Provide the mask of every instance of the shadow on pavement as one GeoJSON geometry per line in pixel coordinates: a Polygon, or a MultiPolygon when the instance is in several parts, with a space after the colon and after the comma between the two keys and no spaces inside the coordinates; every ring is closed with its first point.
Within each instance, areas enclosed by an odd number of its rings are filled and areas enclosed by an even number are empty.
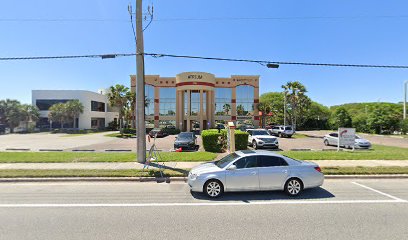
{"type": "Polygon", "coordinates": [[[317,188],[307,189],[300,193],[300,195],[295,197],[291,197],[287,195],[281,191],[273,191],[251,192],[227,192],[222,196],[218,198],[213,199],[208,197],[203,193],[191,192],[192,196],[196,199],[204,200],[221,201],[240,201],[247,202],[253,200],[290,200],[321,199],[332,198],[336,196],[324,189],[320,187],[317,188]]]}

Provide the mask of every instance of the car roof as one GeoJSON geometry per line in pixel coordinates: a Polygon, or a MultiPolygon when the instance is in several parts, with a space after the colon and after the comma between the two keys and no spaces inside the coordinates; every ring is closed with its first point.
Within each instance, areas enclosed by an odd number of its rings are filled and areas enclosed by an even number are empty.
{"type": "Polygon", "coordinates": [[[262,130],[267,131],[267,129],[247,129],[247,131],[250,130],[262,130]]]}
{"type": "Polygon", "coordinates": [[[283,155],[275,153],[275,152],[264,150],[243,150],[239,151],[236,151],[235,153],[242,157],[243,156],[260,155],[260,154],[265,155],[272,156],[283,157],[283,155]]]}

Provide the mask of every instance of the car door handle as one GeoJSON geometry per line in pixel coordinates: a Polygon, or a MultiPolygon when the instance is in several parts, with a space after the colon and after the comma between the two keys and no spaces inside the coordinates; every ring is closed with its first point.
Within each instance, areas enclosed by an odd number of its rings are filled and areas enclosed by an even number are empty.
{"type": "Polygon", "coordinates": [[[253,175],[256,175],[257,173],[258,172],[254,171],[250,173],[253,175]]]}
{"type": "Polygon", "coordinates": [[[289,171],[287,170],[282,170],[282,172],[287,173],[289,171]]]}

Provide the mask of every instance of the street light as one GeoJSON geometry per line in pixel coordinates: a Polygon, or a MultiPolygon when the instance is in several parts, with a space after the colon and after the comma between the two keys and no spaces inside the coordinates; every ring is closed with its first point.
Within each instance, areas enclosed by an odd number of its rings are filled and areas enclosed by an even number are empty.
{"type": "Polygon", "coordinates": [[[279,65],[277,64],[268,63],[266,66],[269,68],[279,68],[279,65]]]}

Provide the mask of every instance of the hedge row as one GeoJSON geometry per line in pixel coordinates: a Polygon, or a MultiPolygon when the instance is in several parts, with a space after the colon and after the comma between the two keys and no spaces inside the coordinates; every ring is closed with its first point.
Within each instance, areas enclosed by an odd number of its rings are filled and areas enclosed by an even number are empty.
{"type": "MultiPolygon", "coordinates": [[[[227,147],[227,130],[222,130],[219,134],[218,130],[210,129],[212,130],[204,130],[201,134],[205,151],[212,152],[220,152],[227,147]]],[[[247,149],[248,137],[248,133],[239,130],[235,130],[235,149],[238,150],[243,150],[247,149]]]]}

